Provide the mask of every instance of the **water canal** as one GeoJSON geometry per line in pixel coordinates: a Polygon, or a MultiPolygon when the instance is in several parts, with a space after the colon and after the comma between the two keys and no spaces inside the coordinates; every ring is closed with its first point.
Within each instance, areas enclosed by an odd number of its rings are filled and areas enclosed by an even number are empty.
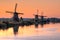
{"type": "Polygon", "coordinates": [[[42,25],[35,26],[35,25],[26,26],[20,27],[22,26],[19,26],[18,31],[16,35],[14,33],[14,28],[11,28],[13,27],[6,29],[8,30],[2,30],[1,28],[0,33],[0,40],[60,40],[60,24],[59,23],[55,24],[51,24],[53,23],[49,24],[44,24],[42,28],[42,25]]]}

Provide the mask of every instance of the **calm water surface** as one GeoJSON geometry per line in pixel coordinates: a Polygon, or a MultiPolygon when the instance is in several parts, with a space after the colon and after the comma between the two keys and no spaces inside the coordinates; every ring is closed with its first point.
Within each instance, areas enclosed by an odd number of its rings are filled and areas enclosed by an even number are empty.
{"type": "Polygon", "coordinates": [[[59,23],[57,24],[47,24],[43,25],[43,27],[40,25],[37,26],[39,27],[35,27],[35,25],[27,26],[22,27],[20,26],[18,30],[18,34],[14,35],[13,28],[10,28],[6,30],[0,30],[0,40],[60,40],[60,24],[59,23]]]}

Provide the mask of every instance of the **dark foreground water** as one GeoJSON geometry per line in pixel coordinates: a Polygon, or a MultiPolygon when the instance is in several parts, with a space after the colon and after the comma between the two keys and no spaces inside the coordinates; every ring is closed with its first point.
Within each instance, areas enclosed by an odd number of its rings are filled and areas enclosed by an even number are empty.
{"type": "Polygon", "coordinates": [[[37,26],[39,27],[35,27],[34,25],[29,26],[19,27],[18,32],[18,34],[14,35],[13,28],[10,28],[6,30],[0,30],[0,40],[60,40],[60,24],[59,23],[57,24],[47,24],[43,25],[43,27],[40,25],[37,26]]]}

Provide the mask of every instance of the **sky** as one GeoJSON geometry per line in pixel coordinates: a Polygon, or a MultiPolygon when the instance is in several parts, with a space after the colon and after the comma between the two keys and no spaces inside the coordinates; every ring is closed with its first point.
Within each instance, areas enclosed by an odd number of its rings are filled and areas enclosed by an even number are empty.
{"type": "Polygon", "coordinates": [[[21,17],[25,18],[33,18],[35,16],[32,14],[36,14],[37,13],[37,9],[40,11],[38,12],[40,16],[42,11],[44,14],[42,15],[49,17],[56,17],[60,18],[60,0],[0,0],[0,18],[12,18],[13,17],[13,13],[6,13],[6,11],[10,11],[14,12],[15,4],[17,3],[18,4],[17,7],[17,12],[22,13],[24,13],[24,15],[20,15],[19,13],[19,17],[23,16],[21,17]]]}

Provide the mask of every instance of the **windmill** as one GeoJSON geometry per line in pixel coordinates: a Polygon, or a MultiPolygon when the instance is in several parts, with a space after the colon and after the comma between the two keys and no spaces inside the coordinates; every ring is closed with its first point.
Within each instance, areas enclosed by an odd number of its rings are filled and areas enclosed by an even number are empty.
{"type": "Polygon", "coordinates": [[[41,15],[38,15],[39,11],[37,8],[37,14],[33,14],[35,17],[34,21],[36,21],[34,22],[38,24],[39,20],[39,16],[41,15]]]}
{"type": "Polygon", "coordinates": [[[37,14],[33,14],[35,17],[35,19],[38,19],[39,14],[38,16],[39,10],[37,8],[37,14]]]}
{"type": "Polygon", "coordinates": [[[17,3],[16,3],[14,12],[6,11],[6,13],[13,13],[14,14],[13,17],[13,21],[18,22],[19,22],[19,19],[18,14],[22,14],[23,16],[23,13],[19,13],[16,11],[17,7],[17,3]]]}
{"type": "Polygon", "coordinates": [[[41,21],[44,21],[44,17],[48,17],[47,16],[43,16],[43,12],[40,13],[42,14],[38,17],[41,17],[41,21]]]}

